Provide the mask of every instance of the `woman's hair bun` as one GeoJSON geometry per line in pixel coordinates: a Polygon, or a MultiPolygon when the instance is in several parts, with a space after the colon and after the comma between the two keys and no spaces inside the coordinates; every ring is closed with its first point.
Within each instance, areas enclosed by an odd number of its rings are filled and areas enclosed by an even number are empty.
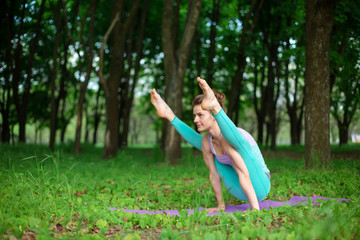
{"type": "Polygon", "coordinates": [[[223,103],[224,102],[226,97],[224,93],[222,93],[215,89],[212,89],[218,102],[221,103],[223,103]]]}

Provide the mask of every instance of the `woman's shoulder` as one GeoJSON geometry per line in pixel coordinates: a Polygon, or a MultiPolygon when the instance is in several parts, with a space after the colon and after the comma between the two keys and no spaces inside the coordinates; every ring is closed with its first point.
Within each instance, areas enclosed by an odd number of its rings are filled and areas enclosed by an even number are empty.
{"type": "Polygon", "coordinates": [[[207,142],[208,144],[209,140],[208,142],[209,134],[210,133],[205,133],[202,139],[202,142],[206,143],[207,142]]]}

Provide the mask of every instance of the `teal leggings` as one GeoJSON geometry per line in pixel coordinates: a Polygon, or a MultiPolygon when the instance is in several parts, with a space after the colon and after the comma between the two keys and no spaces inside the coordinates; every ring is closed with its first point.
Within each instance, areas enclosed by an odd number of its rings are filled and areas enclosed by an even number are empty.
{"type": "MultiPolygon", "coordinates": [[[[251,181],[255,191],[258,201],[264,200],[270,191],[270,180],[263,170],[260,161],[258,160],[260,152],[256,145],[256,148],[252,147],[246,138],[240,133],[235,125],[222,109],[221,109],[219,113],[214,116],[220,128],[222,134],[227,141],[233,146],[243,159],[249,171],[251,181]]],[[[214,155],[217,170],[223,182],[226,189],[234,196],[240,200],[244,201],[248,201],[248,199],[241,187],[239,181],[239,177],[232,166],[223,164],[218,161],[214,155]]],[[[201,144],[203,136],[199,134],[179,119],[176,116],[171,123],[184,139],[196,148],[201,151],[201,144]]]]}

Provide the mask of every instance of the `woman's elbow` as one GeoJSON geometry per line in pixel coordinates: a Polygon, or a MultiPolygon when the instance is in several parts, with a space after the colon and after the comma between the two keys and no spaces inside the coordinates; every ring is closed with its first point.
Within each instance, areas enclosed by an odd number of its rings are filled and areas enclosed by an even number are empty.
{"type": "Polygon", "coordinates": [[[242,172],[238,173],[238,174],[241,181],[251,181],[250,176],[248,172],[244,173],[245,172],[242,172]]]}

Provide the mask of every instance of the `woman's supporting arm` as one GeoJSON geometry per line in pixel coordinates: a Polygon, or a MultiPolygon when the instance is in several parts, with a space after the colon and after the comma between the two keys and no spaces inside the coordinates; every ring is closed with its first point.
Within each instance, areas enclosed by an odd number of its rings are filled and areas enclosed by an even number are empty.
{"type": "Polygon", "coordinates": [[[221,187],[222,189],[221,179],[219,174],[217,171],[214,160],[214,156],[211,152],[209,143],[205,137],[202,142],[202,151],[204,160],[206,165],[209,170],[209,179],[212,185],[212,187],[216,197],[218,206],[214,208],[212,208],[206,209],[211,212],[221,210],[219,209],[225,210],[225,204],[223,200],[221,187]]]}

